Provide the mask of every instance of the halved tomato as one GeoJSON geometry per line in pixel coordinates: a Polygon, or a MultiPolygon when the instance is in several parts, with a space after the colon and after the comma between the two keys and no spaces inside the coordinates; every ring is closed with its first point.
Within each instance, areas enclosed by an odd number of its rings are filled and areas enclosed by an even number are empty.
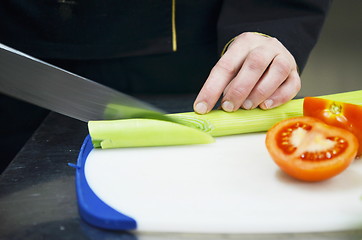
{"type": "Polygon", "coordinates": [[[332,177],[340,173],[347,168],[356,157],[358,146],[358,140],[352,133],[344,129],[330,126],[315,118],[303,116],[284,120],[276,124],[267,132],[266,139],[266,146],[271,156],[277,165],[286,173],[298,179],[306,181],[321,181],[332,177]]]}
{"type": "Polygon", "coordinates": [[[320,98],[312,97],[304,97],[303,110],[304,116],[308,116],[317,118],[321,120],[327,124],[343,128],[353,133],[357,138],[359,142],[359,149],[356,157],[362,156],[362,106],[358,105],[329,100],[320,98]]]}

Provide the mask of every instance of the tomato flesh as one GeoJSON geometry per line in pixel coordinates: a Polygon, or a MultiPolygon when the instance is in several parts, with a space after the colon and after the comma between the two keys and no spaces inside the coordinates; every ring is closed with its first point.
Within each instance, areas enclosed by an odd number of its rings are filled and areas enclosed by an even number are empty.
{"type": "MultiPolygon", "coordinates": [[[[339,155],[345,151],[348,146],[348,142],[342,137],[326,137],[325,140],[330,143],[335,143],[333,148],[328,148],[318,151],[309,152],[307,151],[303,152],[299,157],[304,160],[310,160],[308,161],[330,159],[339,155]]],[[[294,131],[297,131],[301,129],[306,132],[309,132],[312,128],[312,126],[307,124],[301,124],[300,122],[296,122],[291,125],[284,128],[279,132],[276,138],[277,142],[279,148],[282,149],[285,154],[291,154],[297,150],[297,146],[290,141],[293,135],[294,131]]]]}
{"type": "Polygon", "coordinates": [[[317,119],[309,117],[299,117],[285,120],[274,125],[268,132],[266,138],[266,146],[272,158],[279,167],[288,174],[298,179],[306,181],[318,181],[330,178],[338,174],[348,167],[355,157],[358,149],[358,142],[355,136],[346,130],[328,125],[317,119]]]}

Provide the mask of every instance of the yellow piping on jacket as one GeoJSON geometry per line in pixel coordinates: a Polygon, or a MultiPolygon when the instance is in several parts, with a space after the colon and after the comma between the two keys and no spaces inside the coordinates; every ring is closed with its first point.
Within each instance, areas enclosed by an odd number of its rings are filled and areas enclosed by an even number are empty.
{"type": "Polygon", "coordinates": [[[174,52],[177,51],[177,44],[176,27],[176,0],[172,0],[172,49],[174,52]]]}

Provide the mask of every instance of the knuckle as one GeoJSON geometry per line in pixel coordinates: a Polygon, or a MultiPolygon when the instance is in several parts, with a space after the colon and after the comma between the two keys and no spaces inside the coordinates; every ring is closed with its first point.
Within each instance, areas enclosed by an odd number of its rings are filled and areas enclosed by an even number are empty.
{"type": "Polygon", "coordinates": [[[254,89],[256,96],[257,94],[258,98],[263,99],[267,99],[265,98],[269,97],[269,95],[267,89],[262,88],[258,87],[256,89],[255,87],[255,91],[254,89]]]}
{"type": "Polygon", "coordinates": [[[296,93],[300,91],[301,89],[301,82],[299,78],[295,81],[295,87],[294,85],[295,91],[296,93]]]}
{"type": "Polygon", "coordinates": [[[283,76],[287,76],[290,72],[291,70],[291,66],[287,60],[283,58],[277,58],[276,57],[274,66],[276,70],[279,74],[283,76]]]}
{"type": "Polygon", "coordinates": [[[227,93],[228,96],[235,99],[240,99],[244,97],[245,95],[246,97],[246,90],[242,88],[232,87],[231,86],[227,93]]]}
{"type": "Polygon", "coordinates": [[[273,37],[269,37],[268,40],[272,43],[277,45],[281,45],[281,43],[277,38],[273,37]]]}
{"type": "Polygon", "coordinates": [[[288,82],[289,81],[292,88],[292,92],[293,91],[297,93],[301,88],[301,81],[300,77],[298,73],[294,71],[295,72],[292,72],[290,77],[288,78],[288,82]]]}
{"type": "Polygon", "coordinates": [[[248,57],[248,65],[249,69],[253,71],[263,69],[266,64],[267,66],[267,61],[264,55],[261,53],[257,51],[254,51],[250,53],[248,57]]]}
{"type": "Polygon", "coordinates": [[[289,55],[291,55],[284,45],[276,38],[269,38],[268,41],[269,41],[269,45],[277,52],[289,55]]]}
{"type": "Polygon", "coordinates": [[[218,92],[218,89],[212,84],[208,84],[204,86],[202,90],[205,96],[211,96],[218,92]]]}
{"type": "Polygon", "coordinates": [[[295,95],[295,94],[290,95],[288,94],[284,94],[280,96],[279,97],[279,102],[281,103],[285,103],[292,99],[295,95]]]}
{"type": "Polygon", "coordinates": [[[298,76],[298,78],[294,78],[290,80],[293,83],[289,83],[290,87],[289,91],[288,92],[284,92],[284,94],[281,94],[278,99],[281,103],[284,103],[290,100],[297,95],[297,94],[301,88],[301,82],[299,78],[298,76]]]}
{"type": "Polygon", "coordinates": [[[250,32],[243,32],[245,33],[241,33],[238,37],[247,39],[252,37],[254,34],[250,32]]]}
{"type": "Polygon", "coordinates": [[[283,44],[276,38],[274,37],[269,37],[267,40],[269,44],[273,46],[278,49],[284,48],[283,44]]]}
{"type": "Polygon", "coordinates": [[[235,42],[251,42],[255,40],[255,34],[251,32],[246,32],[239,34],[235,40],[235,42]]]}
{"type": "Polygon", "coordinates": [[[235,76],[238,70],[234,64],[231,61],[224,58],[221,58],[215,66],[216,70],[220,70],[230,76],[235,76]]]}

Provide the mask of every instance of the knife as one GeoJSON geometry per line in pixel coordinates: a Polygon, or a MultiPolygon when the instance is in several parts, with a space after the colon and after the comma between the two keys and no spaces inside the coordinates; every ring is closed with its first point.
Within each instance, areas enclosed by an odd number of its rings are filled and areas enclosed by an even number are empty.
{"type": "Polygon", "coordinates": [[[130,96],[98,83],[72,73],[52,65],[9,47],[0,43],[0,92],[10,96],[65,115],[82,121],[99,120],[124,119],[129,118],[148,118],[172,121],[171,117],[165,116],[165,112],[156,107],[130,96]]]}

